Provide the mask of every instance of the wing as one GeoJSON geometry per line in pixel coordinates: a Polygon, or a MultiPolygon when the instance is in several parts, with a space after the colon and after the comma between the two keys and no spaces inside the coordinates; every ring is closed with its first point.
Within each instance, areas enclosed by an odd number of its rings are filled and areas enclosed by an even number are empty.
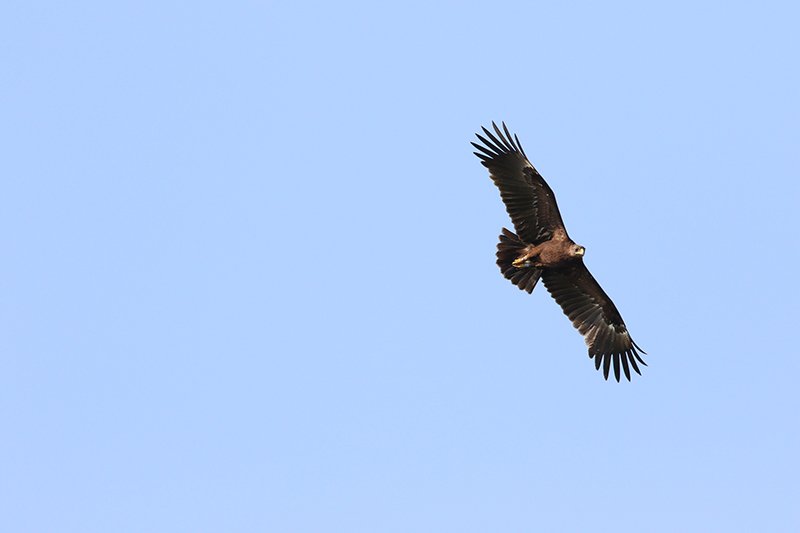
{"type": "Polygon", "coordinates": [[[632,339],[616,307],[585,266],[582,260],[567,269],[545,269],[541,277],[547,289],[585,339],[590,357],[594,358],[597,370],[602,363],[605,380],[608,379],[610,365],[613,359],[615,380],[620,381],[620,362],[626,378],[630,381],[630,366],[637,374],[641,374],[636,361],[647,367],[638,352],[645,353],[632,339]]]}
{"type": "Polygon", "coordinates": [[[496,138],[487,128],[482,128],[488,139],[478,134],[478,139],[484,144],[470,143],[479,151],[474,153],[489,170],[491,178],[499,189],[507,211],[511,218],[517,234],[524,242],[537,244],[551,238],[553,232],[557,229],[565,229],[553,192],[527,158],[516,135],[512,136],[503,122],[504,135],[493,121],[496,138]]]}

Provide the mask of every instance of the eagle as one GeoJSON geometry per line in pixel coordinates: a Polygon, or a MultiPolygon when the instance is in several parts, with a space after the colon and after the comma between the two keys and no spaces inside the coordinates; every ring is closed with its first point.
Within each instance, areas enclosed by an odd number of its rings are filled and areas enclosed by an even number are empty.
{"type": "Polygon", "coordinates": [[[586,267],[584,263],[585,248],[571,240],[566,230],[552,190],[528,159],[516,135],[512,136],[503,121],[503,131],[492,121],[493,133],[483,126],[484,135],[475,134],[481,143],[470,143],[479,151],[473,152],[489,171],[490,177],[498,188],[516,232],[503,228],[497,248],[497,263],[503,275],[521,290],[531,293],[540,279],[575,327],[583,336],[588,349],[589,357],[594,359],[596,369],[603,367],[603,377],[607,380],[613,362],[614,376],[619,383],[621,370],[627,379],[631,379],[631,368],[641,376],[639,364],[647,366],[640,354],[646,354],[633,340],[617,308],[586,267]]]}

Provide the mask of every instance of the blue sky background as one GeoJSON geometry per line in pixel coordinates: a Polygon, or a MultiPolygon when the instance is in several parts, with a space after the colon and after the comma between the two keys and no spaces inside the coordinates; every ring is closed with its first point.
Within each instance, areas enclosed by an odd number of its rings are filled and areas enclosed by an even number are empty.
{"type": "Polygon", "coordinates": [[[0,521],[5,532],[259,531],[290,532],[681,531],[800,531],[800,444],[797,330],[800,136],[798,8],[795,3],[536,3],[68,2],[5,1],[0,8],[0,246],[0,521]],[[505,120],[555,191],[571,237],[587,247],[586,263],[617,304],[651,365],[631,383],[605,382],[589,360],[582,340],[541,286],[529,297],[501,277],[493,261],[497,234],[508,221],[497,192],[468,145],[475,131],[492,120],[505,120]]]}

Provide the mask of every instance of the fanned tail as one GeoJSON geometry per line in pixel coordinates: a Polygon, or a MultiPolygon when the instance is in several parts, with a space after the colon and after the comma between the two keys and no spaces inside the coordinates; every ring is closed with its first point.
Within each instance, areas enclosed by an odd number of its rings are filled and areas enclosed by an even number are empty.
{"type": "Polygon", "coordinates": [[[502,233],[499,237],[500,240],[497,246],[497,260],[496,262],[504,277],[508,279],[519,288],[526,291],[530,294],[536,285],[543,271],[539,268],[533,267],[517,268],[512,265],[513,262],[527,245],[514,233],[503,227],[502,233]]]}

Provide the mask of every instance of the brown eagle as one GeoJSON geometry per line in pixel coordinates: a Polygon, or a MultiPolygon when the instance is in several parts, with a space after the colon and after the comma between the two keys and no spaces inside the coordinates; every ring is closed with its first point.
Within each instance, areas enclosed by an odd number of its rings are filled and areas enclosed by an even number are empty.
{"type": "Polygon", "coordinates": [[[521,289],[531,293],[540,278],[549,292],[585,339],[590,358],[594,358],[597,370],[602,365],[605,379],[607,379],[612,361],[616,380],[620,381],[620,366],[626,378],[630,380],[630,368],[641,375],[637,362],[646,366],[639,353],[646,354],[632,339],[617,308],[585,266],[583,260],[585,249],[570,239],[565,228],[552,190],[527,158],[516,134],[512,137],[504,122],[502,132],[493,121],[494,136],[487,128],[481,128],[486,136],[476,135],[483,144],[470,143],[478,150],[475,154],[489,170],[491,178],[499,189],[502,200],[516,230],[516,234],[503,227],[497,249],[497,264],[504,276],[521,289]]]}

